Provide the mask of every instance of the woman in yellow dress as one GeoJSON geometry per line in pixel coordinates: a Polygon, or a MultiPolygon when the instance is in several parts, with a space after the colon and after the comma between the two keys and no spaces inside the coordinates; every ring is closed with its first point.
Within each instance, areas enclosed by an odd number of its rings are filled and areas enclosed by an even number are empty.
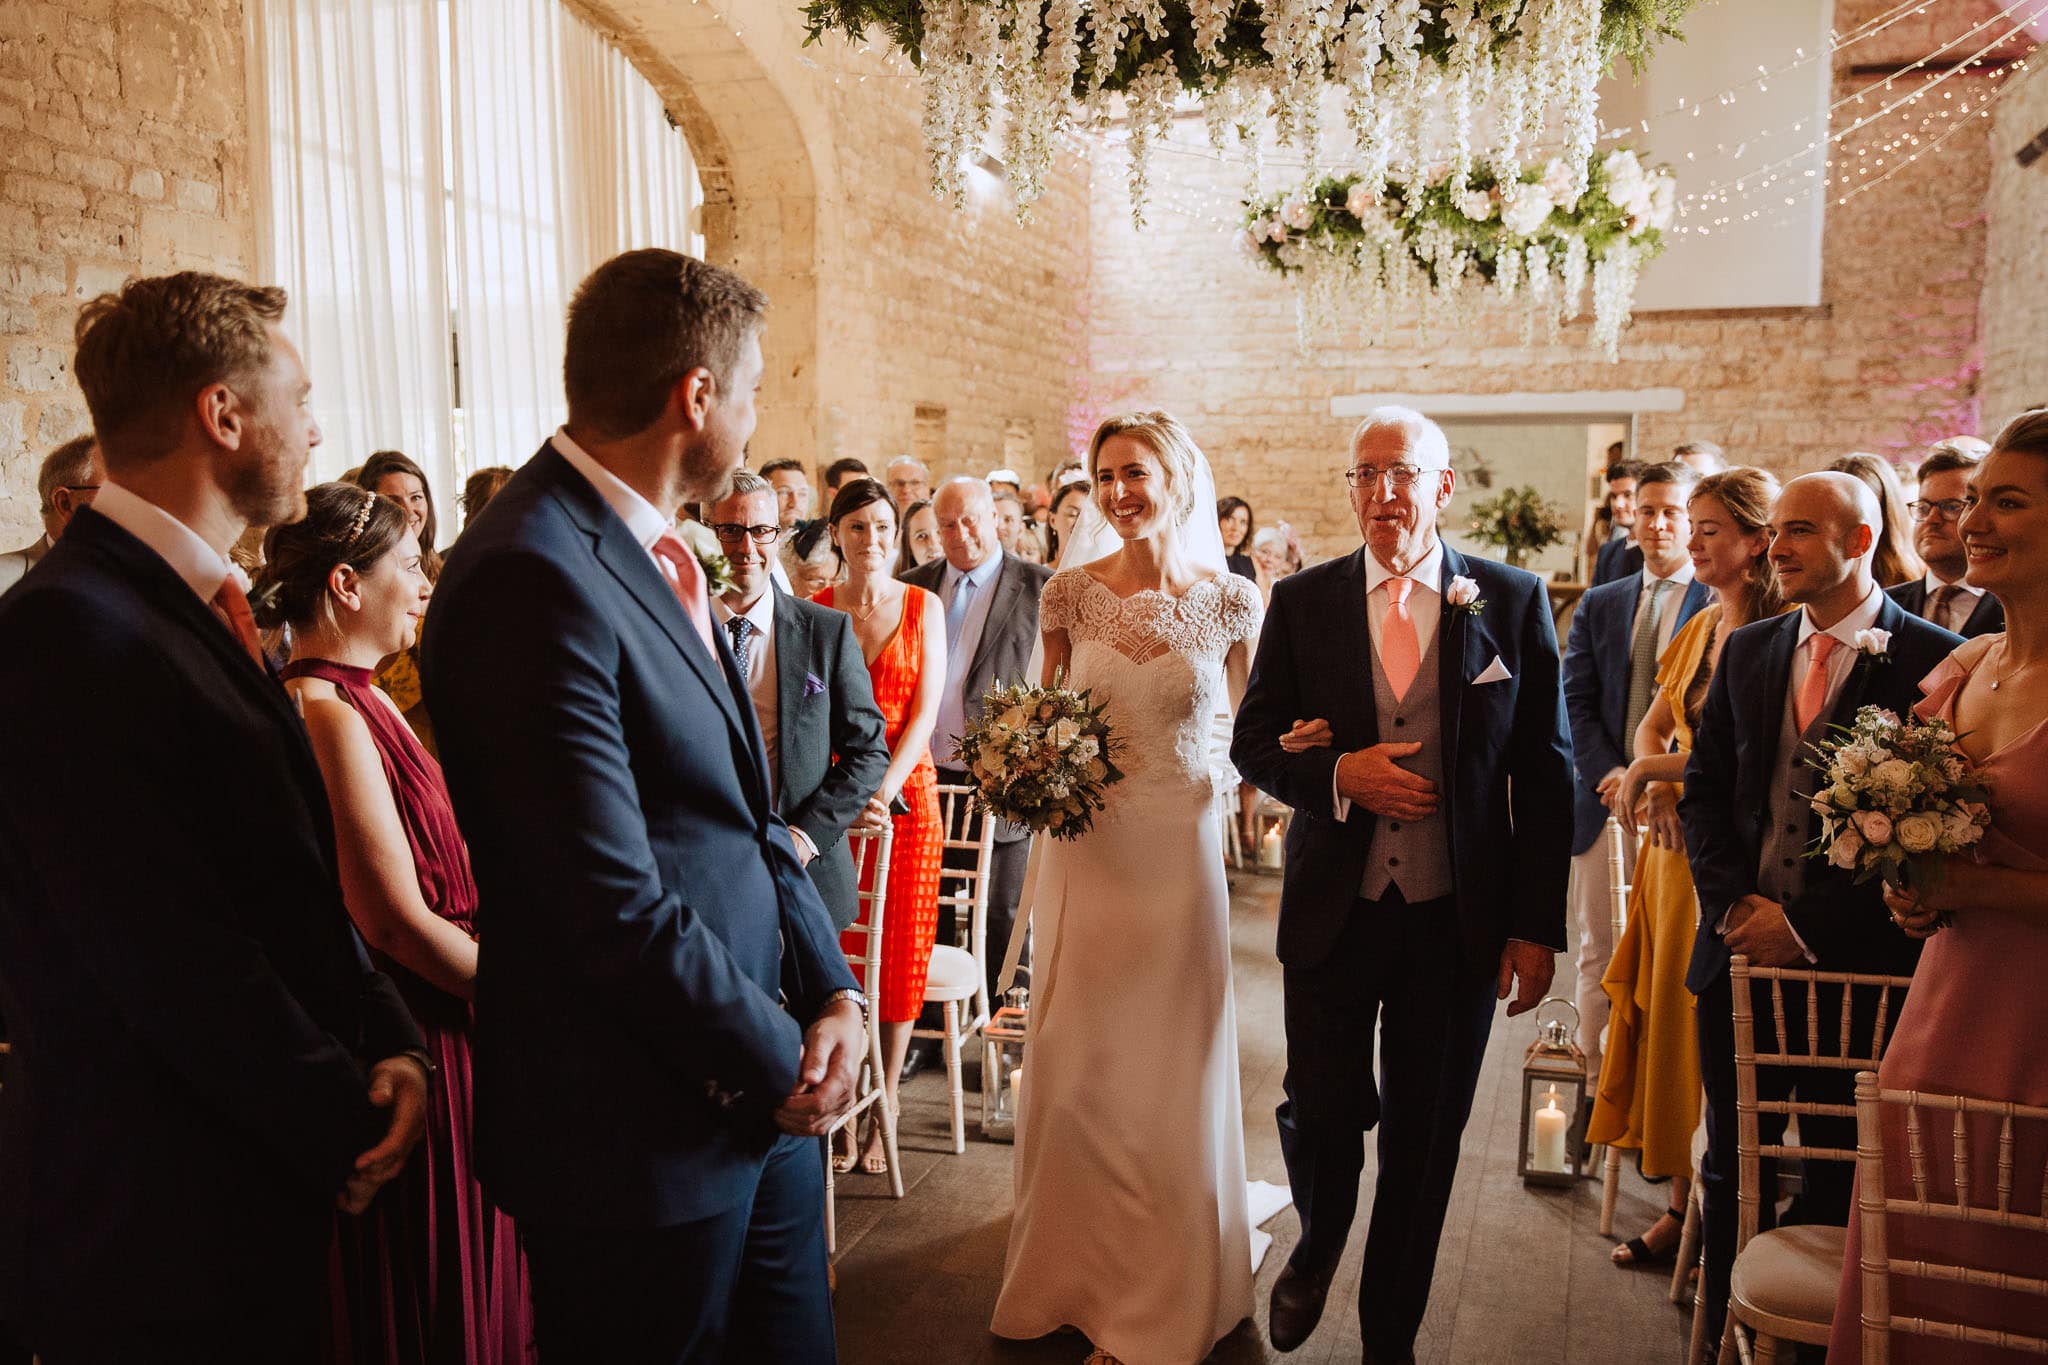
{"type": "Polygon", "coordinates": [[[1698,580],[1714,590],[1717,600],[1675,633],[1660,659],[1657,694],[1633,738],[1635,758],[1614,795],[1613,806],[1625,826],[1642,832],[1624,929],[1602,982],[1613,1003],[1603,1068],[1587,1136],[1590,1142],[1638,1150],[1644,1175],[1671,1178],[1671,1207],[1652,1227],[1613,1251],[1618,1266],[1667,1263],[1680,1239],[1689,1186],[1691,1137],[1699,1118],[1701,1087],[1695,1028],[1695,1001],[1683,986],[1699,913],[1676,809],[1696,721],[1722,645],[1733,630],[1781,611],[1783,600],[1768,560],[1768,520],[1779,489],[1771,474],[1741,466],[1701,480],[1688,500],[1692,532],[1687,546],[1698,580]]]}

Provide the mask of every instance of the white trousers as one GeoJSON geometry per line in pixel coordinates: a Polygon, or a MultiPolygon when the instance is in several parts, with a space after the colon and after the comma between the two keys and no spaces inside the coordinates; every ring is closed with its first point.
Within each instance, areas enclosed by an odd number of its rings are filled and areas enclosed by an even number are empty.
{"type": "MultiPolygon", "coordinates": [[[[1572,857],[1567,897],[1578,935],[1577,973],[1575,1003],[1580,1015],[1579,1043],[1587,1058],[1589,1094],[1596,1087],[1604,1054],[1604,1033],[1610,1016],[1610,1001],[1601,983],[1614,950],[1613,909],[1610,881],[1609,838],[1604,831],[1588,850],[1572,857]]],[[[1633,877],[1637,840],[1624,836],[1624,877],[1633,877]]]]}

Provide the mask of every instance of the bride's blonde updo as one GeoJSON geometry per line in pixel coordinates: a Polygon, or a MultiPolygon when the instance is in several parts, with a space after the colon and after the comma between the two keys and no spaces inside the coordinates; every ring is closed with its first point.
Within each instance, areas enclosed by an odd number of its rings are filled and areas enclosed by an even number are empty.
{"type": "Polygon", "coordinates": [[[1163,410],[1143,410],[1109,417],[1099,426],[1092,439],[1088,458],[1091,498],[1095,496],[1099,452],[1108,439],[1127,435],[1143,443],[1158,460],[1165,475],[1169,523],[1177,530],[1188,521],[1194,505],[1196,474],[1202,458],[1198,447],[1181,422],[1163,410]]]}

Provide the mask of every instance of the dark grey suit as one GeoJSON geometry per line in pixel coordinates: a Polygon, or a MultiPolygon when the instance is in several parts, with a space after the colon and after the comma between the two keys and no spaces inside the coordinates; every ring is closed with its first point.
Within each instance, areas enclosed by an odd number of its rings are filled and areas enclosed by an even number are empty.
{"type": "Polygon", "coordinates": [[[819,851],[807,869],[837,928],[846,929],[858,914],[856,871],[844,835],[883,780],[890,758],[883,717],[874,703],[869,673],[846,613],[801,600],[771,585],[776,595],[774,614],[777,708],[778,812],[790,827],[802,830],[819,851]]]}
{"type": "MultiPolygon", "coordinates": [[[[971,727],[983,714],[982,700],[989,688],[1025,678],[1038,635],[1038,601],[1052,570],[1004,552],[1002,568],[994,584],[987,617],[961,685],[964,722],[971,727]]],[[[1014,925],[1029,846],[1025,827],[998,821],[991,872],[987,925],[989,987],[992,1001],[999,983],[996,977],[1014,925]]],[[[942,597],[948,562],[943,557],[901,575],[904,581],[942,597]]],[[[964,783],[967,779],[951,753],[934,753],[941,783],[964,783]]]]}

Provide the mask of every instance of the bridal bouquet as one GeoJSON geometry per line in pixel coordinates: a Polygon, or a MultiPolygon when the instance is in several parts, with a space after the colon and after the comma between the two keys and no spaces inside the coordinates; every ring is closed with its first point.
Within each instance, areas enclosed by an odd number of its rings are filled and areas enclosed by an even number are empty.
{"type": "Polygon", "coordinates": [[[1899,889],[1935,876],[1939,860],[1978,843],[1990,821],[1986,785],[1946,721],[1906,719],[1880,707],[1864,706],[1849,725],[1834,727],[1840,737],[1822,742],[1810,763],[1822,776],[1811,806],[1823,823],[1812,856],[1824,856],[1832,866],[1855,872],[1858,884],[1875,875],[1899,889]]]}
{"type": "Polygon", "coordinates": [[[983,718],[962,732],[956,758],[974,779],[976,803],[994,816],[1061,839],[1074,839],[1089,830],[1095,812],[1103,809],[1105,788],[1124,778],[1111,758],[1119,743],[1103,716],[1104,705],[1092,702],[1089,691],[1073,692],[1057,677],[1050,688],[1020,683],[990,689],[985,696],[983,718]]]}

